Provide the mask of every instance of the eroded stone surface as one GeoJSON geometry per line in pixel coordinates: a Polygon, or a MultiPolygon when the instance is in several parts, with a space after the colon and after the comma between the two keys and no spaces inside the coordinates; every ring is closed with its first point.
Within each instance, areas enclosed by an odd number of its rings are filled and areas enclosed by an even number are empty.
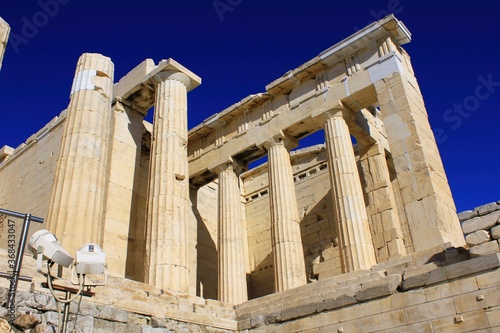
{"type": "Polygon", "coordinates": [[[478,212],[474,210],[465,210],[467,211],[463,211],[459,213],[458,212],[459,221],[462,222],[464,221],[478,216],[478,212]]]}
{"type": "Polygon", "coordinates": [[[469,246],[473,246],[481,244],[486,242],[490,240],[491,238],[489,232],[485,230],[479,230],[465,236],[466,242],[469,246]]]}
{"type": "Polygon", "coordinates": [[[462,222],[462,228],[465,235],[466,235],[479,230],[488,230],[497,224],[498,220],[500,217],[500,211],[496,211],[486,215],[478,217],[462,222]]]}
{"type": "Polygon", "coordinates": [[[496,240],[492,240],[494,241],[491,241],[474,246],[471,247],[469,251],[470,253],[471,258],[474,258],[494,253],[497,253],[499,250],[499,244],[496,240]]]}
{"type": "Polygon", "coordinates": [[[494,227],[491,230],[491,237],[494,239],[500,239],[500,225],[498,225],[494,227]]]}
{"type": "Polygon", "coordinates": [[[26,314],[21,314],[15,319],[13,323],[18,329],[25,330],[35,327],[39,322],[39,319],[32,315],[26,314]]]}
{"type": "Polygon", "coordinates": [[[482,216],[495,211],[499,209],[499,207],[496,202],[492,202],[475,208],[474,211],[480,216],[482,216]]]}

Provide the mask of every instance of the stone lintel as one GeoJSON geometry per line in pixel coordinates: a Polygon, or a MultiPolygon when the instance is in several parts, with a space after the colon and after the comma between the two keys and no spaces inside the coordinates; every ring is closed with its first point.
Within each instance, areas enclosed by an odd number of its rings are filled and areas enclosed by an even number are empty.
{"type": "Polygon", "coordinates": [[[272,98],[268,93],[259,93],[247,96],[240,101],[219,112],[212,115],[196,126],[189,130],[189,140],[193,141],[202,136],[206,135],[212,131],[225,125],[231,121],[235,117],[252,108],[260,105],[272,98]]]}
{"type": "Polygon", "coordinates": [[[155,77],[163,72],[178,72],[187,76],[190,82],[187,88],[188,92],[192,90],[201,84],[201,78],[183,66],[173,59],[169,59],[160,61],[156,67],[152,59],[147,59],[136,67],[121,79],[114,87],[114,100],[121,98],[121,102],[145,115],[150,108],[155,104],[155,92],[156,82],[155,77]]]}

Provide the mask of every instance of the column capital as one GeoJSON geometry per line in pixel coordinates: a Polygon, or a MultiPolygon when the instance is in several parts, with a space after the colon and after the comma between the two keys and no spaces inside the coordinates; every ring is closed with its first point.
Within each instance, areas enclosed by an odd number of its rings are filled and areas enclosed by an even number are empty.
{"type": "Polygon", "coordinates": [[[294,138],[286,133],[282,131],[280,131],[280,133],[274,136],[263,143],[264,148],[269,151],[270,148],[276,146],[280,145],[283,146],[289,151],[294,148],[298,146],[298,141],[294,138]]]}
{"type": "Polygon", "coordinates": [[[191,79],[185,74],[179,71],[164,71],[154,75],[153,79],[156,84],[158,84],[164,81],[169,80],[175,80],[180,82],[186,86],[186,89],[189,89],[191,85],[191,79]]]}
{"type": "Polygon", "coordinates": [[[332,118],[339,117],[343,118],[346,122],[348,122],[354,119],[355,117],[352,111],[346,108],[336,108],[326,111],[319,115],[318,120],[321,125],[324,125],[328,119],[332,118]]]}
{"type": "Polygon", "coordinates": [[[115,111],[124,112],[125,110],[125,105],[124,105],[121,97],[116,97],[118,98],[115,98],[112,104],[112,108],[114,112],[115,111]]]}
{"type": "Polygon", "coordinates": [[[316,110],[311,111],[311,118],[315,121],[320,125],[323,126],[327,120],[333,117],[338,116],[342,116],[345,120],[349,122],[350,120],[354,119],[354,112],[350,109],[340,100],[336,100],[329,104],[323,108],[316,110]]]}
{"type": "Polygon", "coordinates": [[[235,160],[231,157],[230,156],[227,160],[212,168],[211,169],[212,171],[218,175],[222,172],[226,170],[233,170],[236,175],[238,176],[244,171],[244,167],[237,161],[235,160]]]}

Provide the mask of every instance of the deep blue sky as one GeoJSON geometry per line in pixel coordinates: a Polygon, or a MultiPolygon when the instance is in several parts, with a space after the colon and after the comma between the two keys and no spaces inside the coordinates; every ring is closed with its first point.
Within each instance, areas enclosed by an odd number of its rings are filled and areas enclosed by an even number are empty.
{"type": "Polygon", "coordinates": [[[52,5],[51,17],[43,15],[41,3],[51,3],[57,0],[29,0],[13,1],[1,0],[0,15],[12,26],[12,33],[24,39],[10,40],[0,75],[0,145],[16,147],[37,131],[67,106],[77,58],[84,52],[96,52],[111,57],[115,65],[115,81],[147,57],[156,61],[172,57],[203,78],[203,84],[189,94],[189,126],[193,127],[204,119],[251,94],[265,91],[265,85],[366,25],[392,11],[412,31],[413,41],[405,46],[410,55],[426,104],[432,127],[441,129],[439,147],[458,210],[471,209],[478,205],[500,199],[500,126],[498,114],[500,110],[500,6],[497,1],[436,1],[396,0],[348,1],[314,0],[305,1],[217,0],[233,9],[220,13],[215,9],[213,0],[155,1],[151,0],[131,1],[61,0],[56,14],[52,5]],[[37,32],[22,29],[26,22],[38,22],[37,32]],[[476,91],[481,82],[480,77],[497,83],[476,91]],[[450,111],[455,105],[464,105],[464,117],[450,111]]]}

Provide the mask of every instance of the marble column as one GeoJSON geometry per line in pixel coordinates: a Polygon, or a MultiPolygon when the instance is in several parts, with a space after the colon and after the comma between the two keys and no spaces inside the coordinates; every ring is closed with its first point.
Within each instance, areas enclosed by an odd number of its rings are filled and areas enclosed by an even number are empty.
{"type": "Polygon", "coordinates": [[[332,192],[332,199],[340,243],[341,261],[344,272],[348,272],[363,269],[370,269],[376,262],[362,189],[349,130],[346,120],[352,115],[346,110],[335,110],[324,114],[319,118],[324,124],[326,146],[332,192]]]}
{"type": "Polygon", "coordinates": [[[156,83],[156,93],[150,161],[147,222],[146,259],[149,263],[146,274],[149,284],[168,290],[184,293],[189,293],[188,214],[190,206],[187,149],[187,90],[190,86],[190,78],[183,73],[175,71],[166,71],[156,75],[154,79],[156,83]]]}
{"type": "Polygon", "coordinates": [[[232,162],[228,162],[221,165],[215,169],[218,175],[219,186],[218,195],[218,260],[219,264],[218,271],[218,292],[220,301],[235,305],[240,304],[248,300],[246,278],[245,263],[244,240],[244,221],[242,215],[242,208],[238,174],[242,171],[240,166],[232,162]]]}
{"type": "Polygon", "coordinates": [[[103,214],[105,198],[106,185],[108,181],[106,163],[108,159],[107,150],[110,139],[111,98],[113,89],[113,78],[114,66],[110,59],[99,54],[83,54],[79,59],[73,84],[70,103],[66,111],[66,116],[56,168],[55,175],[47,217],[47,226],[59,239],[63,246],[72,253],[85,243],[93,242],[102,245],[103,214]]]}
{"type": "Polygon", "coordinates": [[[300,223],[292,169],[290,161],[289,149],[296,145],[295,141],[283,135],[281,135],[268,141],[265,146],[268,151],[269,184],[271,216],[272,245],[274,257],[275,279],[275,291],[279,292],[303,285],[307,284],[303,248],[301,238],[300,223]]]}

